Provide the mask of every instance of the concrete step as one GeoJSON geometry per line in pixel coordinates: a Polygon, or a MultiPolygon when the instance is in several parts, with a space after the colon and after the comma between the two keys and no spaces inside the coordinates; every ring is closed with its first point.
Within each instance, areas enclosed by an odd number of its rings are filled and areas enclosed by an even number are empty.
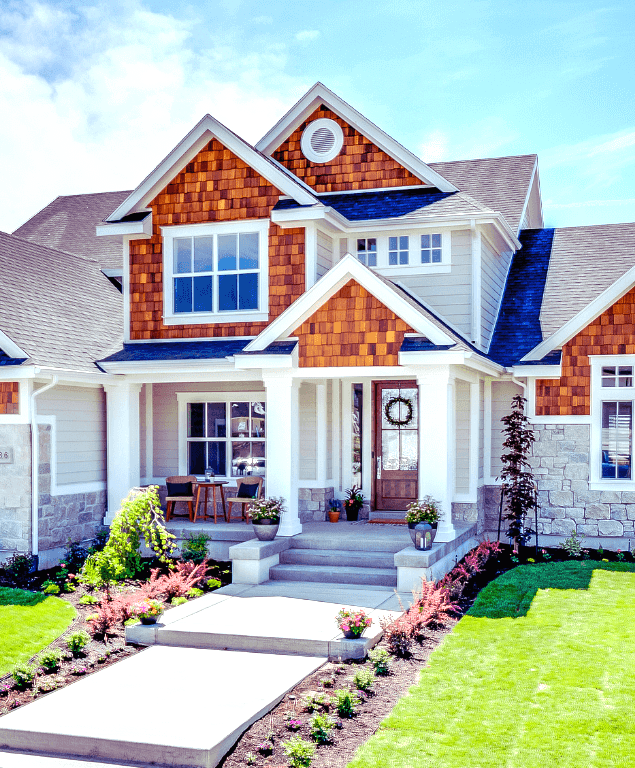
{"type": "Polygon", "coordinates": [[[394,553],[383,551],[344,550],[326,550],[293,548],[280,553],[280,564],[288,564],[330,566],[368,567],[394,569],[394,553]]]}
{"type": "Polygon", "coordinates": [[[322,565],[275,565],[270,570],[270,580],[288,581],[321,582],[326,583],[374,585],[396,587],[397,583],[397,569],[322,565]]]}
{"type": "Polygon", "coordinates": [[[398,524],[403,524],[406,512],[405,511],[378,511],[374,510],[369,513],[369,521],[380,520],[387,520],[394,521],[398,524]]]}
{"type": "Polygon", "coordinates": [[[303,533],[292,537],[290,543],[292,549],[335,550],[370,552],[389,552],[394,553],[400,551],[412,543],[406,527],[402,526],[359,525],[353,524],[346,525],[334,524],[325,530],[314,533],[303,533]]]}

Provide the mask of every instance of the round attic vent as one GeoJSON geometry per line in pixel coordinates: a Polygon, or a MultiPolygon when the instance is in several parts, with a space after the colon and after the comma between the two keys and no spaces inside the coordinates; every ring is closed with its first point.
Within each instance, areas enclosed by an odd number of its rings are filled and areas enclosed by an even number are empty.
{"type": "Polygon", "coordinates": [[[335,158],[342,149],[344,139],[342,130],[338,123],[328,118],[321,118],[310,123],[303,132],[301,140],[301,148],[304,156],[312,162],[325,163],[335,158]]]}

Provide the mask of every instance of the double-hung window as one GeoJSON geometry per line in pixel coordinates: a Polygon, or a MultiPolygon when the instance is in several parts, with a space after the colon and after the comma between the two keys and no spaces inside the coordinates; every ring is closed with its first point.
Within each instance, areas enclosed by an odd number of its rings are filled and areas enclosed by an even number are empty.
{"type": "Polygon", "coordinates": [[[178,396],[183,408],[182,457],[182,469],[188,474],[203,475],[208,467],[218,477],[239,477],[248,475],[265,476],[266,404],[255,394],[236,395],[231,399],[213,400],[211,396],[197,395],[195,403],[183,392],[178,396]]]}
{"type": "Polygon", "coordinates": [[[168,322],[207,322],[246,319],[258,320],[266,317],[268,297],[267,240],[268,220],[192,225],[163,228],[165,263],[164,289],[166,317],[168,322]]]}
{"type": "Polygon", "coordinates": [[[604,361],[595,361],[591,358],[594,374],[594,391],[595,434],[596,468],[599,464],[599,471],[594,470],[595,482],[630,481],[635,479],[633,471],[633,418],[635,399],[635,391],[633,375],[633,365],[608,364],[604,361]]]}

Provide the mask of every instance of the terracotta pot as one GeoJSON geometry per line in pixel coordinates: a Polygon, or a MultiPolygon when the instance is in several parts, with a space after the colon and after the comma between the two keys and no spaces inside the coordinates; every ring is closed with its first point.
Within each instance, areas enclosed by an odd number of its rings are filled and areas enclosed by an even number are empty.
{"type": "Polygon", "coordinates": [[[329,510],[328,513],[328,517],[330,522],[332,523],[336,523],[339,521],[339,517],[340,515],[339,510],[329,510]]]}

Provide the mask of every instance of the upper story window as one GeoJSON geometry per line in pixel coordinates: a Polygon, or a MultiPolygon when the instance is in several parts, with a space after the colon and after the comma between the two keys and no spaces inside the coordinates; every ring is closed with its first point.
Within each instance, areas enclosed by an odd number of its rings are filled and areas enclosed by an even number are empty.
{"type": "Polygon", "coordinates": [[[362,263],[370,267],[377,266],[377,238],[366,238],[368,239],[359,238],[357,241],[357,257],[362,263]]]}
{"type": "Polygon", "coordinates": [[[165,262],[164,278],[165,322],[194,323],[265,319],[267,315],[268,293],[267,220],[192,225],[163,228],[165,262]]]}
{"type": "Polygon", "coordinates": [[[421,234],[421,263],[441,263],[442,259],[442,239],[441,234],[437,233],[432,234],[421,234]]]}
{"type": "Polygon", "coordinates": [[[603,388],[610,387],[633,387],[633,366],[602,366],[602,373],[601,384],[603,388]]]}
{"type": "Polygon", "coordinates": [[[388,252],[389,258],[388,262],[390,266],[399,264],[404,265],[409,263],[409,236],[390,236],[388,239],[388,252]]]}
{"type": "Polygon", "coordinates": [[[348,251],[355,254],[360,261],[367,266],[380,269],[395,270],[403,269],[406,274],[421,269],[433,272],[446,272],[450,270],[451,235],[450,231],[426,233],[422,235],[421,231],[412,230],[408,232],[389,234],[370,237],[341,238],[340,249],[342,254],[348,251]]]}

